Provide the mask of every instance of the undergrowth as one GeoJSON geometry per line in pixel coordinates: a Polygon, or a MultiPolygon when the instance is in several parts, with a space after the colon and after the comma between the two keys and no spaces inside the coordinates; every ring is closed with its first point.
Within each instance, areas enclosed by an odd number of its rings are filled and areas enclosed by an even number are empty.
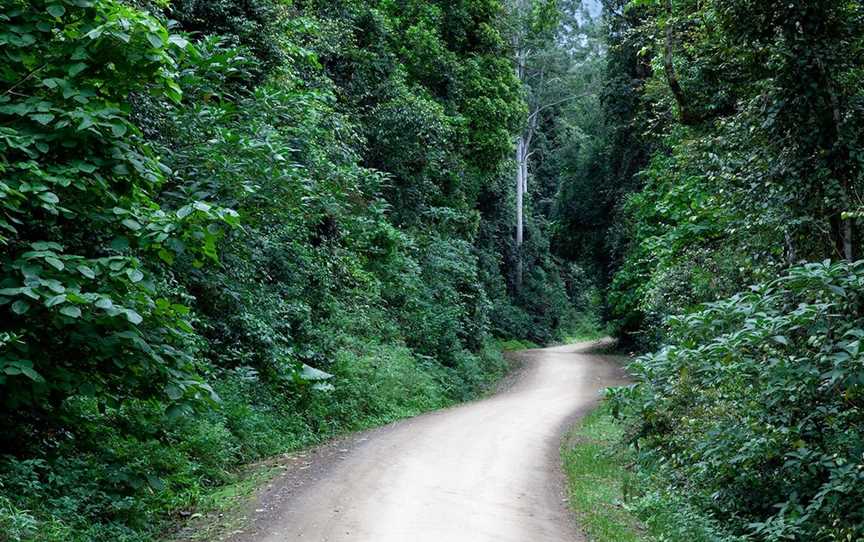
{"type": "Polygon", "coordinates": [[[640,463],[663,466],[675,491],[696,494],[698,507],[715,516],[732,531],[755,540],[856,541],[864,539],[864,408],[864,372],[862,364],[864,262],[827,262],[791,267],[784,276],[668,320],[669,334],[667,347],[637,359],[628,367],[638,383],[610,392],[612,408],[628,428],[628,441],[641,450],[640,463]]]}
{"type": "Polygon", "coordinates": [[[743,540],[724,533],[715,521],[701,512],[679,493],[669,491],[666,475],[659,465],[637,457],[637,452],[623,443],[626,428],[612,417],[609,405],[605,403],[580,422],[567,437],[562,448],[562,456],[569,486],[569,501],[578,518],[579,524],[593,542],[739,542],[743,540]]]}

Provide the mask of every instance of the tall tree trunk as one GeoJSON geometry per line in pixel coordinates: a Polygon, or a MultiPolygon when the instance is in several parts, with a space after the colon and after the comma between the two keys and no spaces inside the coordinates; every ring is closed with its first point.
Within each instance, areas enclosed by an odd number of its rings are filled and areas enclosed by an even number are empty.
{"type": "MultiPolygon", "coordinates": [[[[524,196],[525,192],[527,167],[522,164],[527,153],[524,134],[520,134],[517,141],[516,152],[516,236],[515,255],[516,259],[515,280],[515,288],[518,292],[522,288],[523,272],[522,246],[524,238],[524,196]]],[[[515,74],[518,80],[524,84],[525,74],[526,51],[522,47],[518,40],[513,43],[516,53],[515,74]]],[[[527,4],[525,0],[517,0],[517,10],[523,10],[527,4]]]]}
{"type": "Polygon", "coordinates": [[[844,219],[842,223],[842,235],[844,259],[851,262],[854,258],[853,231],[851,219],[844,219]]]}
{"type": "Polygon", "coordinates": [[[531,146],[538,122],[539,110],[535,110],[529,115],[527,128],[517,140],[516,159],[516,207],[517,221],[516,244],[517,260],[516,285],[517,289],[521,288],[523,271],[522,247],[524,238],[524,225],[525,201],[528,191],[529,163],[531,152],[531,146]]]}
{"type": "Polygon", "coordinates": [[[526,155],[527,156],[525,139],[521,134],[517,142],[516,155],[516,261],[516,286],[517,290],[521,288],[522,282],[523,265],[522,254],[522,248],[524,237],[524,196],[527,181],[525,177],[527,173],[526,155]]]}
{"type": "Polygon", "coordinates": [[[829,71],[820,57],[817,63],[823,82],[823,86],[826,90],[833,124],[831,137],[833,142],[831,165],[832,173],[840,182],[843,192],[843,199],[840,203],[838,222],[835,231],[837,249],[843,259],[850,261],[855,260],[854,233],[852,218],[843,218],[843,212],[851,210],[849,162],[850,158],[849,148],[842,142],[841,128],[842,122],[842,115],[839,97],[829,71]]]}
{"type": "MultiPolygon", "coordinates": [[[[828,89],[829,97],[832,109],[832,114],[834,125],[835,152],[838,156],[833,161],[835,175],[840,178],[844,198],[843,205],[846,211],[850,211],[850,188],[848,164],[850,158],[848,148],[841,142],[841,128],[842,118],[840,109],[839,100],[833,86],[829,80],[828,89]]],[[[855,257],[853,224],[851,218],[843,218],[841,214],[840,236],[844,260],[853,261],[855,257]]]]}

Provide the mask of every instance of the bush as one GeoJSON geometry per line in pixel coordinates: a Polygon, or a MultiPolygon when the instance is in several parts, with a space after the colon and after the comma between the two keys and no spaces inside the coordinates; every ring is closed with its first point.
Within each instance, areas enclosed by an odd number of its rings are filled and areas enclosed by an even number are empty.
{"type": "Polygon", "coordinates": [[[667,489],[667,471],[658,465],[641,461],[636,471],[630,470],[637,452],[623,444],[624,427],[613,418],[607,401],[581,420],[566,438],[562,450],[562,457],[569,484],[569,503],[576,512],[579,522],[594,542],[633,542],[647,540],[662,542],[743,542],[743,538],[728,535],[718,522],[687,500],[680,492],[667,489]]]}
{"type": "Polygon", "coordinates": [[[645,459],[661,463],[674,474],[676,487],[695,491],[701,504],[740,532],[765,540],[856,540],[864,536],[864,414],[864,358],[861,351],[864,323],[864,262],[834,264],[826,262],[793,268],[783,277],[670,320],[669,346],[639,359],[630,366],[640,383],[612,391],[613,405],[631,423],[631,440],[639,445],[645,459]]]}
{"type": "Polygon", "coordinates": [[[9,542],[19,542],[31,538],[36,533],[39,523],[35,518],[25,511],[21,510],[14,506],[10,500],[5,497],[0,496],[0,530],[9,542]]]}

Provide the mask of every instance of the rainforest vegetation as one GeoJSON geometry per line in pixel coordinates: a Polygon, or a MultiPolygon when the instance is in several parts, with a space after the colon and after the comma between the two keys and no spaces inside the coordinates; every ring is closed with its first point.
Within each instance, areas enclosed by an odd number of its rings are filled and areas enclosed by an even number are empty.
{"type": "Polygon", "coordinates": [[[604,185],[614,194],[604,254],[612,272],[605,275],[609,317],[618,333],[642,349],[655,350],[630,366],[638,384],[613,393],[613,406],[629,423],[628,439],[640,450],[640,461],[666,473],[675,492],[693,495],[693,501],[737,537],[758,540],[864,540],[864,360],[859,343],[864,333],[864,273],[860,224],[864,170],[864,5],[856,0],[782,1],[718,0],[698,1],[607,2],[608,49],[605,109],[605,147],[588,163],[608,179],[604,185]]]}
{"type": "Polygon", "coordinates": [[[864,273],[861,251],[864,178],[864,5],[858,0],[1,0],[0,34],[0,541],[155,541],[245,464],[360,429],[476,397],[508,370],[500,349],[506,339],[548,344],[607,331],[640,357],[630,366],[637,383],[609,391],[609,408],[619,419],[637,471],[648,472],[719,533],[715,539],[843,541],[864,540],[864,273]]]}

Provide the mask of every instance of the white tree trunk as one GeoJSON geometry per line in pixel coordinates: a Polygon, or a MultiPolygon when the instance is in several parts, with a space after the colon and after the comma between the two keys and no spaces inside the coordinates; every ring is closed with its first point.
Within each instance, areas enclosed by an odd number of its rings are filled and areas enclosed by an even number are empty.
{"type": "Polygon", "coordinates": [[[525,176],[527,172],[527,167],[525,163],[526,154],[524,137],[520,136],[517,142],[516,155],[516,264],[516,287],[521,289],[523,264],[522,261],[522,248],[524,237],[524,200],[526,181],[525,176]]]}
{"type": "Polygon", "coordinates": [[[524,235],[523,213],[524,205],[525,180],[524,178],[525,170],[523,162],[524,156],[524,140],[520,137],[517,143],[517,153],[516,158],[517,162],[516,183],[516,240],[517,248],[522,246],[524,235]]]}
{"type": "Polygon", "coordinates": [[[537,119],[539,111],[535,111],[529,115],[527,130],[518,138],[516,149],[516,217],[517,221],[516,244],[517,261],[516,284],[517,289],[521,287],[523,271],[522,247],[524,239],[524,226],[525,200],[528,192],[529,164],[533,136],[537,126],[537,119]]]}
{"type": "MultiPolygon", "coordinates": [[[[525,199],[527,193],[528,173],[528,161],[534,125],[534,116],[529,115],[527,129],[518,137],[516,149],[516,269],[515,286],[517,290],[521,289],[523,278],[523,256],[525,199]]],[[[529,53],[524,40],[525,36],[524,32],[516,32],[513,37],[513,48],[515,52],[515,74],[518,80],[524,85],[526,84],[526,64],[529,53]]],[[[532,0],[512,0],[514,13],[520,17],[526,17],[531,11],[532,0]]]]}

